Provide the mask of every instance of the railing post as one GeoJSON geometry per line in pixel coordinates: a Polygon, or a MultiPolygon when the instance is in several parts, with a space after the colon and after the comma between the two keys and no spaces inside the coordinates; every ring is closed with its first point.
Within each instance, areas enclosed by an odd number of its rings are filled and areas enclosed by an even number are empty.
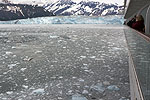
{"type": "Polygon", "coordinates": [[[145,30],[145,34],[150,35],[150,7],[149,5],[147,12],[146,17],[145,30]]]}

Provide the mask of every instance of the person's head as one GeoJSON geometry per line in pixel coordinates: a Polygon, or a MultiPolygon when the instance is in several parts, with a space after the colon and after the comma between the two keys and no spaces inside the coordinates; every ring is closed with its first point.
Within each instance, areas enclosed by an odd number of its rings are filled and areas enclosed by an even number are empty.
{"type": "Polygon", "coordinates": [[[136,17],[136,21],[144,21],[144,19],[142,15],[137,15],[136,17]]]}
{"type": "Polygon", "coordinates": [[[135,18],[136,20],[136,15],[132,18],[135,18]]]}

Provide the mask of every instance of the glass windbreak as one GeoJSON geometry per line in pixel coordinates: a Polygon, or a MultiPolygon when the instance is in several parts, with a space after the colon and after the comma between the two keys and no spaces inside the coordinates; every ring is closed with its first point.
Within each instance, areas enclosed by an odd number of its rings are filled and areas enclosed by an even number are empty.
{"type": "Polygon", "coordinates": [[[136,33],[137,32],[131,29],[124,29],[128,45],[129,51],[131,54],[133,61],[136,71],[137,75],[140,85],[141,89],[142,89],[142,93],[144,97],[145,100],[150,100],[150,42],[144,39],[141,35],[136,33]]]}
{"type": "Polygon", "coordinates": [[[149,6],[146,6],[140,13],[140,15],[142,15],[144,19],[145,22],[146,20],[146,16],[147,10],[149,6]]]}

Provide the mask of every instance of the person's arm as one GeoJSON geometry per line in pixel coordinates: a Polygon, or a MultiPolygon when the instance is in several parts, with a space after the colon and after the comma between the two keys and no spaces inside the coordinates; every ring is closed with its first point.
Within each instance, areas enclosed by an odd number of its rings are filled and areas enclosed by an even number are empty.
{"type": "Polygon", "coordinates": [[[138,22],[137,24],[136,22],[132,24],[132,28],[137,29],[139,28],[138,22]]]}

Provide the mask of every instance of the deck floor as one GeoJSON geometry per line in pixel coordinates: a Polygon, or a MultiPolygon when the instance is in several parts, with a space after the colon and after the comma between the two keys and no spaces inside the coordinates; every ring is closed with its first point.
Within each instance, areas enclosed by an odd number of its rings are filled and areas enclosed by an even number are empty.
{"type": "Polygon", "coordinates": [[[124,34],[124,27],[120,26],[116,26],[88,25],[1,25],[0,28],[0,100],[129,100],[129,84],[128,61],[128,55],[127,46],[124,34]]]}

